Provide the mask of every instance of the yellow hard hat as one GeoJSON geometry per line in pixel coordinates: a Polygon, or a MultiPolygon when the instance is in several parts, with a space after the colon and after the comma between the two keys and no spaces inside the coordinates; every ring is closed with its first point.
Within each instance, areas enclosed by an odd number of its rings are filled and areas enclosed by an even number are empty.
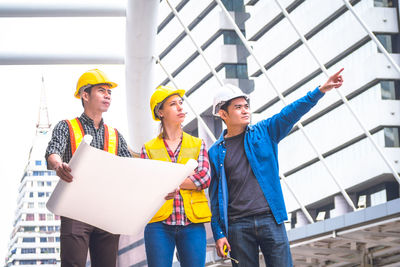
{"type": "Polygon", "coordinates": [[[185,93],[185,90],[177,89],[168,86],[164,86],[160,85],[162,86],[157,87],[155,91],[152,95],[150,101],[150,106],[153,118],[156,121],[160,121],[155,109],[160,107],[160,104],[162,104],[164,100],[168,98],[169,96],[177,94],[181,97],[183,97],[185,93]]]}
{"type": "Polygon", "coordinates": [[[88,71],[81,75],[78,81],[75,94],[73,95],[77,98],[80,99],[80,89],[83,87],[89,86],[93,86],[99,84],[108,84],[110,85],[110,89],[114,88],[118,86],[116,83],[110,81],[104,72],[101,71],[97,69],[93,69],[88,71]]]}

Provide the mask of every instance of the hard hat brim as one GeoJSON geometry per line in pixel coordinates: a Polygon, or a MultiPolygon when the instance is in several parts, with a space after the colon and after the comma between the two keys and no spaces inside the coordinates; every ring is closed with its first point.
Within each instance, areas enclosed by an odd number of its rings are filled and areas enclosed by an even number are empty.
{"type": "MultiPolygon", "coordinates": [[[[108,82],[103,84],[108,84],[110,85],[110,89],[116,88],[119,85],[113,82],[108,82]]],[[[80,90],[77,90],[74,96],[75,96],[75,98],[79,99],[81,98],[80,94],[80,90]]],[[[91,85],[94,86],[99,85],[97,84],[93,84],[95,85],[91,85]]],[[[104,83],[100,83],[98,84],[102,84],[104,83]]]]}
{"type": "Polygon", "coordinates": [[[220,117],[219,112],[220,109],[221,111],[221,107],[222,107],[228,102],[238,98],[243,98],[249,103],[250,103],[250,99],[248,95],[244,94],[243,95],[237,96],[230,99],[226,101],[223,102],[225,103],[220,103],[214,107],[213,108],[213,115],[217,117],[220,117]]]}

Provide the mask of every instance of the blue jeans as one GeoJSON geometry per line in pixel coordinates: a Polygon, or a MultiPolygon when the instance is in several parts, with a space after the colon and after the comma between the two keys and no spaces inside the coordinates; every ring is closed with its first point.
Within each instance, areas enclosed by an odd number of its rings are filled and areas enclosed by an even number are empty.
{"type": "Polygon", "coordinates": [[[228,241],[231,247],[231,257],[238,260],[239,264],[232,262],[234,267],[259,267],[259,247],[264,255],[266,265],[269,267],[289,267],[293,266],[289,244],[284,224],[278,225],[270,212],[266,214],[263,214],[236,219],[229,221],[228,234],[228,241]]]}
{"type": "Polygon", "coordinates": [[[177,248],[179,261],[182,267],[205,267],[206,247],[206,233],[204,225],[201,223],[193,223],[186,226],[178,226],[168,225],[161,222],[147,224],[144,233],[145,245],[148,267],[171,267],[172,265],[174,249],[177,248]]]}

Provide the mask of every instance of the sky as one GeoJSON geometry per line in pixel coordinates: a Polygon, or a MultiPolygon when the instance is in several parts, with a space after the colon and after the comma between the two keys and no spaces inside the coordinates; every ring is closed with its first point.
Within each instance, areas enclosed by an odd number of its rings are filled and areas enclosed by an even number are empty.
{"type": "MultiPolygon", "coordinates": [[[[42,75],[47,93],[47,102],[50,121],[53,126],[60,120],[73,118],[81,114],[83,110],[80,101],[73,97],[77,80],[82,73],[93,68],[98,68],[106,72],[110,79],[119,84],[113,93],[113,99],[110,109],[104,116],[105,121],[122,132],[129,143],[127,124],[125,92],[125,69],[123,65],[32,65],[28,66],[16,65],[0,65],[0,75],[2,99],[0,106],[0,140],[1,144],[0,163],[0,209],[1,213],[0,228],[0,266],[7,252],[7,246],[12,229],[18,193],[18,187],[28,160],[28,156],[35,134],[35,126],[38,120],[42,75]]],[[[116,54],[123,55],[125,48],[125,18],[0,18],[0,55],[14,54],[18,55],[43,54],[51,53],[60,54],[78,53],[83,54],[116,54]]],[[[0,4],[22,2],[18,1],[7,2],[0,0],[0,4]]]]}

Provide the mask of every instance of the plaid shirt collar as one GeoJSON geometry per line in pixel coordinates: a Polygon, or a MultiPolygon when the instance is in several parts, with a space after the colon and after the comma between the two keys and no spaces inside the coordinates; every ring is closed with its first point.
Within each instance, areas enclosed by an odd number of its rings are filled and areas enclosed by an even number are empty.
{"type": "MultiPolygon", "coordinates": [[[[83,124],[92,125],[94,127],[95,127],[94,125],[94,121],[87,115],[83,112],[79,118],[83,124]]],[[[99,124],[99,130],[103,125],[104,123],[103,118],[102,118],[99,124]]]]}
{"type": "Polygon", "coordinates": [[[183,136],[183,133],[182,136],[180,138],[180,142],[177,147],[175,151],[172,151],[169,147],[165,139],[163,139],[164,144],[170,157],[172,161],[173,162],[177,162],[177,159],[181,148],[183,136]]]}

